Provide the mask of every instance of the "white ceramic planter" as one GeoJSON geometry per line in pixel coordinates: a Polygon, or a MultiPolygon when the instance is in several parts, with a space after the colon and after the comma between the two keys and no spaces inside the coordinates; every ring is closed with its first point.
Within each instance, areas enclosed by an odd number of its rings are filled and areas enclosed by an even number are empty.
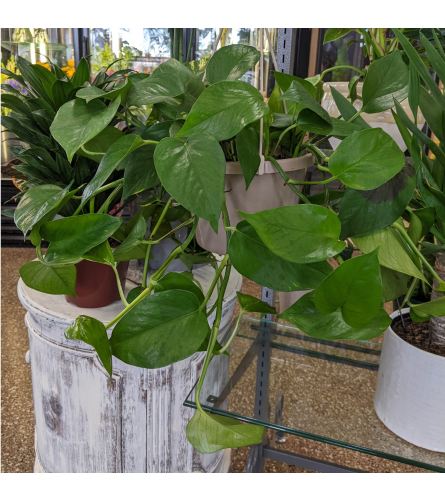
{"type": "MultiPolygon", "coordinates": [[[[277,174],[269,161],[263,161],[256,175],[247,189],[245,187],[245,181],[238,162],[226,162],[225,188],[226,200],[231,225],[236,226],[241,219],[238,211],[255,212],[298,203],[298,198],[289,187],[285,185],[281,177],[277,174]]],[[[198,224],[196,238],[200,246],[210,251],[221,255],[226,253],[226,237],[222,220],[216,234],[207,221],[201,219],[198,224]]],[[[303,180],[307,170],[314,162],[311,154],[301,157],[278,160],[279,164],[291,179],[303,180]]]]}
{"type": "MultiPolygon", "coordinates": [[[[371,114],[362,113],[362,117],[372,128],[381,128],[392,137],[402,151],[407,149],[390,110],[382,112],[371,114]]],[[[323,108],[328,112],[330,116],[336,117],[340,114],[333,98],[330,87],[334,87],[338,91],[345,97],[349,96],[348,82],[328,82],[323,84],[324,95],[321,103],[323,108]]],[[[411,119],[413,116],[407,98],[400,103],[404,110],[411,119]]],[[[421,129],[426,121],[419,110],[418,115],[418,128],[421,129]]],[[[335,138],[329,138],[330,146],[335,150],[338,145],[341,141],[335,138]]],[[[357,90],[360,96],[362,91],[363,83],[359,82],[357,85],[357,90]]],[[[360,105],[358,101],[355,106],[359,109],[360,105]]]]}
{"type": "MultiPolygon", "coordinates": [[[[445,452],[445,357],[430,353],[413,346],[398,336],[390,327],[385,333],[378,375],[377,386],[374,403],[376,412],[381,421],[394,433],[409,442],[420,447],[439,452],[445,452]]],[[[398,311],[392,314],[392,319],[400,316],[398,311]]],[[[404,309],[402,313],[407,313],[410,309],[404,309]]]]}
{"type": "MultiPolygon", "coordinates": [[[[91,347],[84,343],[65,339],[64,330],[79,314],[87,314],[107,323],[122,309],[120,301],[103,308],[83,310],[66,302],[63,297],[44,294],[28,288],[20,279],[17,293],[27,311],[26,320],[29,336],[36,437],[36,472],[228,472],[229,463],[227,451],[201,456],[186,440],[185,428],[194,411],[182,405],[197,380],[203,363],[204,353],[197,353],[182,361],[160,369],[149,370],[128,365],[117,359],[113,358],[113,375],[110,380],[91,347]]],[[[226,382],[228,374],[228,356],[220,356],[214,361],[204,384],[203,395],[218,394],[226,382]]],[[[236,292],[241,287],[241,276],[235,271],[231,275],[224,303],[220,337],[224,337],[228,333],[236,301],[236,292]]],[[[209,265],[196,270],[196,277],[206,289],[213,273],[209,265]]]]}

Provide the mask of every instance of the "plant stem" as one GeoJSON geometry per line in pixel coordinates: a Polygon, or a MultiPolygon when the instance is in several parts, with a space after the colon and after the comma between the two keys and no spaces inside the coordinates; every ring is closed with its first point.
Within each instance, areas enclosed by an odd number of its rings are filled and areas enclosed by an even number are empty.
{"type": "MultiPolygon", "coordinates": [[[[119,179],[103,186],[97,190],[95,191],[94,196],[96,196],[101,193],[108,190],[109,189],[111,189],[124,182],[124,179],[119,179]]],[[[83,200],[72,215],[78,215],[85,205],[85,203],[89,200],[83,200]]]]}
{"type": "Polygon", "coordinates": [[[237,317],[236,322],[228,340],[226,342],[216,353],[218,355],[225,353],[229,347],[236,336],[238,332],[242,316],[244,311],[242,310],[241,310],[237,317]]]}
{"type": "Polygon", "coordinates": [[[222,285],[216,303],[217,305],[215,319],[212,326],[209,342],[203,366],[198,382],[195,395],[195,400],[197,407],[200,411],[203,411],[199,399],[206,374],[210,363],[213,358],[213,352],[219,331],[222,315],[222,307],[225,293],[230,275],[230,271],[231,265],[228,263],[225,273],[222,285]]]}
{"type": "MultiPolygon", "coordinates": [[[[172,197],[170,197],[166,203],[147,241],[150,241],[156,233],[160,226],[166,214],[172,203],[172,197]]],[[[148,245],[146,251],[144,262],[143,274],[142,279],[142,287],[146,288],[147,284],[148,267],[151,250],[151,245],[148,245]]]]}
{"type": "Polygon", "coordinates": [[[307,149],[313,153],[317,158],[320,158],[323,163],[328,163],[329,159],[329,157],[322,152],[315,144],[308,143],[306,144],[305,144],[304,148],[307,149]]]}
{"type": "Polygon", "coordinates": [[[270,161],[273,167],[276,171],[281,177],[285,183],[304,203],[308,203],[309,204],[311,203],[309,199],[295,187],[296,186],[291,185],[291,180],[284,171],[280,165],[277,160],[276,160],[272,157],[267,157],[267,160],[270,161]]]}
{"type": "Polygon", "coordinates": [[[272,154],[275,154],[282,140],[287,133],[298,126],[296,123],[294,123],[286,128],[280,135],[275,146],[273,151],[272,154]]]}
{"type": "Polygon", "coordinates": [[[122,286],[119,274],[117,270],[117,265],[113,265],[112,268],[114,272],[116,279],[118,290],[120,297],[121,300],[125,307],[129,306],[128,305],[122,286]]]}
{"type": "Polygon", "coordinates": [[[336,70],[343,69],[350,69],[358,73],[363,76],[365,75],[365,72],[361,69],[355,66],[349,65],[337,65],[339,66],[335,66],[325,69],[320,75],[320,79],[323,80],[324,76],[328,73],[336,70]]]}
{"type": "Polygon", "coordinates": [[[113,319],[109,323],[104,326],[107,329],[114,325],[142,300],[151,293],[156,283],[170,263],[173,260],[188,247],[195,234],[198,221],[198,218],[195,217],[193,228],[184,242],[173,250],[164,262],[162,266],[150,277],[150,281],[148,287],[146,288],[113,319]]]}
{"type": "Polygon", "coordinates": [[[204,308],[207,304],[210,299],[213,292],[217,284],[222,273],[222,272],[227,265],[229,257],[227,253],[222,260],[220,265],[217,270],[211,284],[210,285],[201,308],[204,308]]]}
{"type": "Polygon", "coordinates": [[[123,187],[123,184],[118,184],[113,190],[102,205],[97,212],[98,213],[107,213],[110,205],[115,196],[116,196],[123,187]]]}

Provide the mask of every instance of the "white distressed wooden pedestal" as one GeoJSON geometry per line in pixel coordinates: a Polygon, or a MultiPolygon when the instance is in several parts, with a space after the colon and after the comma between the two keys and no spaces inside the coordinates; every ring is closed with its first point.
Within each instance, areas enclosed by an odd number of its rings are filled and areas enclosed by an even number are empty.
{"type": "MultiPolygon", "coordinates": [[[[28,288],[20,279],[18,286],[18,295],[27,312],[25,321],[28,328],[36,429],[36,472],[228,472],[229,456],[227,451],[206,455],[198,454],[187,441],[185,433],[186,425],[194,411],[183,406],[183,402],[198,378],[204,357],[204,353],[197,353],[185,360],[161,369],[151,370],[133,367],[113,357],[113,378],[109,378],[99,361],[93,349],[83,342],[65,339],[64,330],[80,314],[90,315],[104,322],[111,320],[122,308],[120,302],[98,309],[81,309],[65,301],[64,297],[44,294],[28,288]]],[[[202,394],[218,394],[227,380],[228,356],[221,356],[211,365],[202,394]]],[[[233,270],[224,304],[221,336],[227,333],[235,306],[236,292],[241,287],[241,276],[233,270]]],[[[197,270],[195,275],[205,288],[213,272],[206,266],[197,270]]]]}

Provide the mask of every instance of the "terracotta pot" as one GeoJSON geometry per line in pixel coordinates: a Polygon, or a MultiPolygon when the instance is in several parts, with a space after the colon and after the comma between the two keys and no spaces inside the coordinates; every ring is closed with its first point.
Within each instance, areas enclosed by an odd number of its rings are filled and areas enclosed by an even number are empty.
{"type": "MultiPolygon", "coordinates": [[[[276,173],[269,161],[264,161],[260,167],[257,174],[246,191],[245,182],[239,162],[226,162],[225,188],[226,200],[231,225],[236,226],[241,219],[238,211],[255,212],[298,203],[298,198],[289,187],[285,185],[280,175],[276,173]]],[[[207,250],[221,255],[226,253],[226,236],[222,220],[220,222],[218,233],[215,233],[208,222],[202,219],[198,223],[196,238],[200,246],[207,250]]],[[[279,164],[291,179],[304,180],[307,168],[313,165],[313,156],[308,154],[301,157],[278,160],[279,164]]]]}
{"type": "MultiPolygon", "coordinates": [[[[103,264],[84,260],[76,264],[77,275],[76,284],[76,296],[65,296],[68,302],[84,308],[95,308],[104,307],[120,299],[114,272],[110,266],[103,264]]],[[[120,262],[117,267],[122,286],[124,286],[128,267],[128,262],[120,262]]]]}

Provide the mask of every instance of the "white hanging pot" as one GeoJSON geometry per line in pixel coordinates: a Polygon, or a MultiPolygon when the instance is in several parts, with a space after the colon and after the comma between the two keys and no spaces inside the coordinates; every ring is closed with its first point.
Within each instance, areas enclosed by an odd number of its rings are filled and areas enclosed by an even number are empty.
{"type": "MultiPolygon", "coordinates": [[[[379,368],[376,393],[374,403],[376,413],[385,426],[397,435],[409,442],[417,446],[438,452],[445,452],[445,357],[422,350],[401,339],[390,326],[385,333],[379,368]]],[[[390,315],[394,319],[399,317],[398,311],[390,315]]],[[[402,314],[408,313],[410,309],[403,309],[402,314]]]]}
{"type": "MultiPolygon", "coordinates": [[[[370,114],[363,113],[361,116],[372,128],[381,128],[392,137],[402,151],[407,149],[402,137],[392,115],[391,110],[387,110],[382,112],[370,114]]],[[[323,84],[324,95],[321,104],[324,109],[328,112],[331,117],[339,117],[339,112],[331,93],[330,87],[334,88],[342,95],[347,98],[349,94],[348,82],[328,82],[323,84]]],[[[407,98],[400,103],[403,109],[408,116],[413,120],[413,116],[407,98]]],[[[424,126],[425,122],[423,115],[419,111],[417,117],[419,130],[424,126]]],[[[335,150],[338,145],[341,141],[336,138],[329,138],[330,146],[335,150]]],[[[360,96],[362,94],[363,82],[357,83],[357,91],[360,96]]],[[[355,104],[356,108],[360,107],[358,100],[355,104]]]]}
{"type": "MultiPolygon", "coordinates": [[[[255,212],[298,203],[298,198],[289,187],[285,185],[280,175],[276,173],[270,161],[262,161],[258,171],[247,190],[239,162],[226,162],[225,189],[226,201],[231,225],[236,226],[241,219],[238,211],[255,212]]],[[[221,219],[217,234],[215,233],[208,222],[201,219],[198,224],[196,238],[200,246],[209,251],[219,254],[226,254],[226,236],[221,219]]],[[[308,154],[301,157],[277,160],[281,167],[292,180],[304,180],[308,168],[313,165],[313,156],[308,154]]]]}

